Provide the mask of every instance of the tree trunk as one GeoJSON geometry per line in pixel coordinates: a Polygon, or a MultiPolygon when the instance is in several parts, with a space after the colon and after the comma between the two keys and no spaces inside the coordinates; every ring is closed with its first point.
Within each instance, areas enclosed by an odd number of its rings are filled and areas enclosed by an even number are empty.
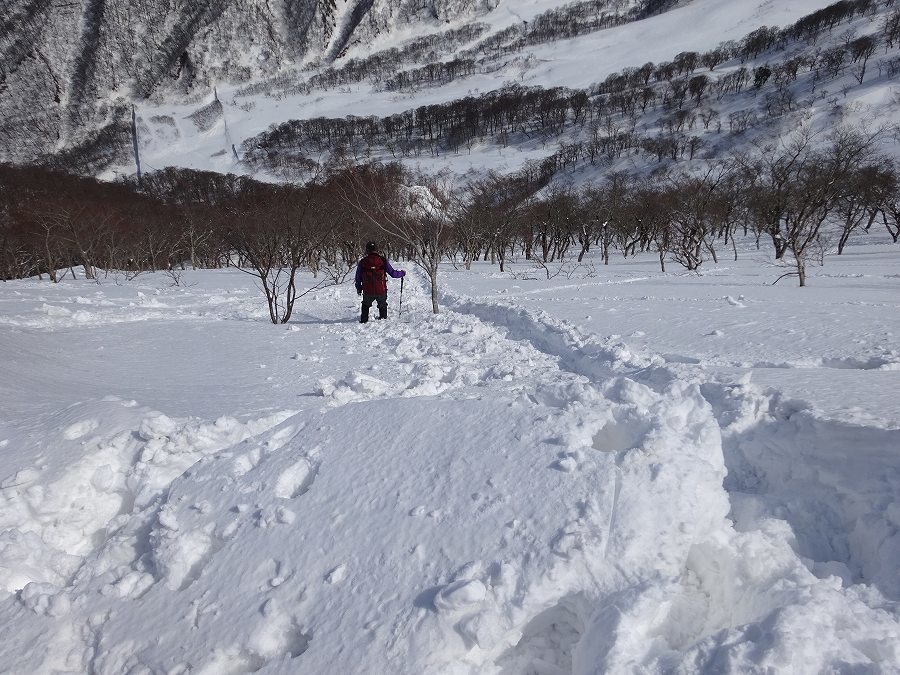
{"type": "Polygon", "coordinates": [[[796,264],[798,273],[800,287],[805,287],[806,283],[806,271],[805,262],[802,255],[799,256],[795,253],[796,264]]]}
{"type": "Polygon", "coordinates": [[[436,265],[429,267],[428,273],[431,284],[431,295],[433,314],[439,314],[438,293],[438,270],[436,265]]]}
{"type": "Polygon", "coordinates": [[[851,231],[845,228],[842,232],[838,242],[837,253],[838,255],[842,255],[845,246],[850,236],[851,231]]]}
{"type": "Polygon", "coordinates": [[[772,234],[773,243],[775,250],[775,259],[778,260],[782,259],[784,255],[787,251],[790,243],[777,233],[772,234]]]}

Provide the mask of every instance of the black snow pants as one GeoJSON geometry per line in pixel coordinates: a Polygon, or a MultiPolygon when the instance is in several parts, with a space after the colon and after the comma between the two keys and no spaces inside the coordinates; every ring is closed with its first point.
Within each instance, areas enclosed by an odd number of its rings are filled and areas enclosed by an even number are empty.
{"type": "Polygon", "coordinates": [[[360,320],[360,323],[366,323],[369,318],[369,312],[373,302],[377,303],[379,314],[378,319],[387,319],[387,294],[375,295],[370,295],[364,292],[363,297],[360,320]]]}

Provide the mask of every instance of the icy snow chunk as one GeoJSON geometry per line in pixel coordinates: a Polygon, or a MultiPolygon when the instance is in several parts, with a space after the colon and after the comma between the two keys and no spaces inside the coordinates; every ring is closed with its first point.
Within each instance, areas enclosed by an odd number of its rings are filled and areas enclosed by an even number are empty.
{"type": "Polygon", "coordinates": [[[323,395],[332,398],[336,404],[343,404],[358,400],[368,400],[384,395],[390,391],[390,386],[386,381],[355,371],[350,373],[342,380],[336,383],[330,378],[320,380],[320,387],[323,395]]]}
{"type": "Polygon", "coordinates": [[[498,643],[506,636],[507,630],[495,616],[485,613],[477,613],[462,620],[456,627],[459,633],[467,642],[477,644],[481,649],[486,649],[498,643]]]}
{"type": "Polygon", "coordinates": [[[71,606],[69,598],[55,584],[47,583],[30,582],[19,592],[18,599],[22,605],[36,614],[54,617],[58,617],[68,613],[71,606]]]}
{"type": "Polygon", "coordinates": [[[175,533],[170,530],[163,532],[158,543],[154,548],[154,560],[157,568],[160,572],[170,590],[183,590],[201,575],[204,566],[213,551],[213,541],[210,535],[201,530],[195,530],[186,534],[175,533]]]}
{"type": "Polygon", "coordinates": [[[169,505],[165,505],[160,511],[158,515],[158,521],[161,526],[167,530],[176,531],[180,528],[178,522],[175,512],[175,509],[169,505]]]}
{"type": "Polygon", "coordinates": [[[43,541],[39,535],[34,532],[23,532],[17,529],[11,529],[0,533],[0,587],[10,593],[22,588],[31,582],[48,582],[61,586],[66,584],[69,578],[76,570],[81,561],[79,557],[67,554],[53,548],[43,541]]]}
{"type": "Polygon", "coordinates": [[[558,460],[553,463],[553,468],[554,468],[562,472],[569,473],[574,471],[578,466],[577,460],[571,456],[567,456],[558,460]]]}
{"type": "Polygon", "coordinates": [[[233,462],[233,474],[238,477],[242,476],[257,466],[260,458],[260,449],[255,447],[252,451],[241,455],[235,458],[233,462]]]}
{"type": "Polygon", "coordinates": [[[275,659],[285,655],[295,658],[304,653],[307,649],[312,635],[302,632],[295,618],[283,610],[275,598],[271,598],[264,605],[261,612],[264,618],[256,625],[249,639],[248,646],[257,655],[265,659],[275,659]]]}
{"type": "Polygon", "coordinates": [[[176,423],[169,417],[161,413],[158,413],[147,417],[141,422],[138,433],[141,438],[146,441],[168,437],[176,431],[176,423]]]}
{"type": "Polygon", "coordinates": [[[86,323],[90,322],[95,319],[95,315],[92,313],[84,310],[80,310],[71,315],[72,320],[79,323],[86,323]]]}
{"type": "Polygon", "coordinates": [[[43,304],[40,309],[49,316],[54,317],[67,317],[72,315],[71,311],[65,308],[43,304]]]}
{"type": "Polygon", "coordinates": [[[286,524],[290,525],[294,522],[296,518],[296,514],[291,510],[283,506],[276,509],[276,517],[278,522],[282,524],[286,524]]]}
{"type": "Polygon", "coordinates": [[[332,569],[326,574],[325,579],[326,582],[332,585],[341,583],[346,578],[348,571],[348,566],[345,564],[340,564],[332,569]]]}
{"type": "Polygon", "coordinates": [[[560,532],[554,540],[552,544],[552,551],[563,558],[571,559],[575,551],[583,551],[585,546],[585,537],[584,533],[578,530],[560,532]]]}
{"type": "Polygon", "coordinates": [[[202,500],[193,504],[192,508],[197,511],[201,514],[207,514],[211,512],[212,508],[211,503],[207,500],[202,500]]]}
{"type": "Polygon", "coordinates": [[[440,613],[451,613],[480,606],[487,594],[487,590],[484,584],[478,579],[471,580],[459,580],[446,586],[438,592],[434,599],[434,606],[440,613]]]}
{"type": "Polygon", "coordinates": [[[292,499],[300,496],[306,492],[311,486],[315,477],[313,467],[307,458],[301,458],[300,460],[282,472],[276,481],[275,490],[276,496],[286,499],[292,499]]]}
{"type": "Polygon", "coordinates": [[[219,531],[218,535],[222,540],[226,541],[232,538],[239,527],[240,521],[236,520],[232,520],[232,521],[228,523],[219,531]]]}

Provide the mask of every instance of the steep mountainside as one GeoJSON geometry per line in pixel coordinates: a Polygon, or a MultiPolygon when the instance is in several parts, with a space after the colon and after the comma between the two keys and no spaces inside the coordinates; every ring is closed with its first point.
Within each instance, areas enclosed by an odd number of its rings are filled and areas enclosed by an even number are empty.
{"type": "Polygon", "coordinates": [[[898,122],[893,85],[900,71],[900,9],[889,0],[754,0],[735,4],[718,0],[290,0],[205,0],[196,4],[157,0],[112,0],[53,5],[48,2],[12,0],[0,37],[0,161],[37,162],[106,178],[135,172],[131,130],[146,171],[177,166],[297,181],[334,156],[406,161],[425,169],[516,171],[530,164],[547,177],[567,169],[593,175],[597,169],[647,171],[675,162],[712,159],[803,126],[822,129],[846,123],[884,126],[898,122]]]}
{"type": "Polygon", "coordinates": [[[26,160],[89,141],[107,124],[107,134],[119,134],[127,122],[128,102],[206,92],[217,81],[243,82],[272,73],[289,65],[332,59],[352,44],[364,42],[402,26],[437,25],[453,17],[474,16],[491,8],[497,0],[404,0],[396,3],[389,0],[87,0],[55,4],[45,0],[4,0],[0,30],[0,159],[26,160]]]}
{"type": "Polygon", "coordinates": [[[205,0],[194,2],[167,0],[87,0],[57,5],[45,0],[6,0],[0,37],[0,160],[19,162],[42,161],[91,174],[121,161],[130,147],[131,105],[200,101],[218,87],[240,84],[255,86],[257,93],[267,94],[301,82],[310,73],[326,72],[348,54],[366,58],[375,44],[381,49],[419,40],[417,48],[403,50],[404,62],[393,64],[390,76],[402,65],[426,66],[452,55],[454,49],[492,29],[485,46],[504,47],[523,38],[529,18],[542,13],[568,23],[578,33],[636,20],[678,4],[676,0],[590,0],[573,4],[591,15],[587,23],[559,10],[559,0],[526,0],[522,2],[491,0],[205,0]],[[495,16],[490,26],[472,22],[492,12],[495,16]]]}

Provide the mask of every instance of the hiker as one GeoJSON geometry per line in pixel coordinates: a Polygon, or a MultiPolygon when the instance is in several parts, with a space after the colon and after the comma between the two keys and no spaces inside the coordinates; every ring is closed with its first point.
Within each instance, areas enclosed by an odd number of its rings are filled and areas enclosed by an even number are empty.
{"type": "Polygon", "coordinates": [[[357,293],[363,297],[361,310],[360,323],[367,323],[369,316],[369,311],[373,302],[377,302],[379,312],[378,319],[387,319],[387,292],[386,273],[393,278],[402,278],[407,273],[403,270],[395,270],[384,256],[380,254],[377,242],[372,241],[367,243],[365,249],[367,255],[358,262],[356,271],[355,282],[357,293]]]}

